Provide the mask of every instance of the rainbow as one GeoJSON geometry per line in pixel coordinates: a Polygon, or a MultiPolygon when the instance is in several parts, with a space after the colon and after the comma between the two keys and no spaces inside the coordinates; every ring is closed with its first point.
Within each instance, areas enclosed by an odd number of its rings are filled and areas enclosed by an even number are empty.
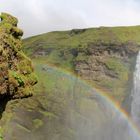
{"type": "Polygon", "coordinates": [[[100,97],[104,100],[114,109],[121,114],[121,117],[126,120],[129,126],[133,131],[134,135],[136,136],[136,140],[140,140],[140,131],[136,124],[134,122],[131,117],[125,110],[121,108],[120,104],[113,99],[112,97],[108,96],[106,92],[97,88],[93,87],[93,85],[87,81],[82,79],[83,78],[79,77],[72,72],[68,70],[60,68],[61,67],[57,67],[54,65],[50,65],[52,64],[45,63],[46,66],[51,68],[57,71],[60,71],[71,77],[71,76],[75,78],[81,82],[86,85],[94,91],[99,94],[100,97]]]}

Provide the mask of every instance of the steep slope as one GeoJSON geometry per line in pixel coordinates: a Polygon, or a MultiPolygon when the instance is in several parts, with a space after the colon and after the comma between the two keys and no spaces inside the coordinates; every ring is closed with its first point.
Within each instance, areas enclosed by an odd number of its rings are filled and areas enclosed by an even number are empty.
{"type": "Polygon", "coordinates": [[[24,50],[28,56],[30,56],[33,61],[36,72],[38,76],[39,82],[35,87],[34,97],[21,100],[23,101],[16,100],[8,102],[4,113],[0,122],[2,128],[0,129],[5,140],[13,140],[17,139],[24,140],[42,140],[46,139],[51,140],[83,140],[88,139],[90,140],[94,138],[95,140],[104,139],[106,140],[111,139],[113,140],[114,136],[112,135],[123,136],[120,138],[116,138],[125,140],[125,135],[127,140],[131,139],[128,134],[125,134],[126,127],[119,127],[121,123],[115,122],[117,116],[114,108],[106,100],[101,98],[102,94],[93,90],[89,84],[101,90],[128,108],[130,90],[131,86],[133,67],[135,64],[135,58],[139,49],[140,33],[140,26],[135,27],[121,27],[109,28],[103,27],[99,28],[76,30],[61,32],[53,32],[29,38],[24,40],[24,50]],[[86,82],[76,78],[78,76],[85,80],[86,82]]]}
{"type": "Polygon", "coordinates": [[[92,84],[96,87],[103,90],[111,96],[121,103],[125,101],[126,97],[128,97],[129,93],[129,88],[131,85],[133,66],[135,63],[135,57],[139,49],[140,39],[140,26],[136,26],[132,27],[104,27],[88,29],[74,29],[70,31],[52,32],[44,34],[29,38],[24,40],[24,49],[27,54],[34,59],[39,61],[46,61],[46,63],[51,64],[64,69],[69,70],[81,77],[92,84]]]}
{"type": "MultiPolygon", "coordinates": [[[[6,109],[0,122],[2,129],[4,140],[26,140],[86,140],[84,139],[93,140],[91,139],[98,140],[102,139],[107,140],[110,138],[112,140],[117,136],[117,138],[125,140],[132,140],[128,133],[124,131],[126,128],[116,121],[116,118],[121,116],[120,112],[116,111],[114,107],[113,109],[111,104],[101,97],[100,93],[96,91],[79,79],[58,69],[48,65],[42,62],[38,64],[36,61],[35,69],[38,74],[40,82],[36,86],[36,91],[37,95],[26,99],[22,99],[21,101],[17,100],[12,101],[8,102],[6,109]]],[[[126,127],[126,123],[124,120],[123,123],[126,127]]]]}

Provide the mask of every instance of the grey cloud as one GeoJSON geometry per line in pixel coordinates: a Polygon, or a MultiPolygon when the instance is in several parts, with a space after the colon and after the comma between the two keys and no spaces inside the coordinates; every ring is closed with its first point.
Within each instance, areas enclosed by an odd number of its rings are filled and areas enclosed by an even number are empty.
{"type": "Polygon", "coordinates": [[[74,28],[81,28],[99,26],[114,26],[129,25],[133,25],[140,24],[140,8],[139,10],[140,3],[136,0],[116,0],[118,1],[112,0],[26,0],[22,1],[18,0],[0,0],[1,8],[0,6],[0,11],[9,12],[19,18],[20,23],[19,24],[20,28],[24,29],[25,34],[24,38],[25,37],[34,35],[55,30],[66,30],[74,28]]]}

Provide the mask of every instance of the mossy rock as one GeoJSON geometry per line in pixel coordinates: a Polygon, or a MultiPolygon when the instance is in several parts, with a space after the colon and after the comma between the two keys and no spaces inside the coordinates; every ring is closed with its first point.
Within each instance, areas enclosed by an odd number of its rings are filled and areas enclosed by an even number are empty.
{"type": "Polygon", "coordinates": [[[21,39],[20,39],[23,34],[23,31],[17,27],[18,19],[6,13],[2,13],[0,16],[1,20],[0,25],[0,55],[1,53],[0,60],[0,86],[1,84],[0,90],[0,94],[7,95],[11,97],[12,98],[21,98],[30,96],[33,94],[33,90],[32,86],[36,84],[37,83],[37,79],[33,71],[33,69],[31,61],[23,52],[21,49],[22,47],[22,43],[21,39]]]}

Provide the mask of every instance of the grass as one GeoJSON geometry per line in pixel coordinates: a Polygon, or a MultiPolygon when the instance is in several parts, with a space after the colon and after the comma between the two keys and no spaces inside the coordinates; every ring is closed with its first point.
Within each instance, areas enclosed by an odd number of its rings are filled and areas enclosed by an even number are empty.
{"type": "MultiPolygon", "coordinates": [[[[136,27],[127,27],[103,28],[98,28],[88,29],[83,32],[76,34],[71,35],[71,31],[59,32],[53,32],[29,38],[24,41],[24,51],[31,57],[34,64],[35,72],[38,76],[39,83],[35,86],[34,97],[39,101],[39,105],[44,108],[39,108],[39,112],[44,117],[35,119],[33,121],[34,127],[38,128],[42,126],[42,122],[43,118],[49,118],[46,121],[50,121],[53,119],[59,120],[58,130],[64,127],[62,118],[66,115],[67,117],[67,110],[71,110],[70,114],[74,115],[77,122],[84,118],[86,120],[90,117],[89,113],[91,113],[91,117],[94,117],[98,127],[101,123],[107,122],[104,119],[104,111],[100,109],[100,105],[99,105],[97,100],[90,98],[89,94],[90,90],[90,86],[84,84],[73,76],[64,72],[63,69],[70,71],[74,73],[75,68],[74,65],[75,61],[88,61],[88,55],[86,52],[86,48],[88,47],[88,43],[98,43],[111,45],[111,43],[119,43],[117,44],[133,41],[138,44],[140,43],[140,26],[136,27]],[[53,49],[51,53],[45,56],[34,57],[34,53],[38,52],[39,49],[45,49],[48,51],[49,48],[53,49]],[[78,56],[73,55],[72,51],[74,48],[74,52],[78,51],[78,56]],[[72,104],[76,109],[71,108],[72,104]],[[58,69],[52,66],[60,67],[58,69]]],[[[106,89],[106,93],[113,97],[117,100],[121,102],[124,100],[124,96],[129,96],[125,92],[125,88],[128,78],[129,73],[130,75],[129,65],[119,59],[110,56],[103,60],[103,64],[105,64],[108,69],[118,74],[118,78],[112,79],[108,77],[102,78],[100,82],[95,81],[91,84],[98,88],[102,90],[106,89]]],[[[27,101],[27,104],[24,103],[25,108],[30,112],[38,109],[37,102],[31,100],[30,105],[27,101]]],[[[71,129],[71,133],[75,133],[75,130],[71,129]]]]}
{"type": "MultiPolygon", "coordinates": [[[[41,74],[46,72],[38,71],[39,64],[50,64],[63,69],[70,71],[74,73],[75,71],[75,63],[81,61],[87,62],[90,54],[88,54],[87,49],[90,43],[95,44],[93,47],[97,45],[99,46],[109,46],[113,49],[117,45],[131,43],[135,44],[140,45],[140,26],[129,26],[127,27],[109,27],[91,28],[82,30],[60,31],[51,32],[44,34],[28,38],[24,40],[24,50],[33,60],[38,66],[35,68],[40,76],[39,77],[39,81],[43,81],[39,84],[43,90],[47,90],[51,93],[55,85],[54,81],[58,81],[59,74],[54,73],[50,74],[51,73],[46,74],[46,78],[41,74]],[[48,52],[48,54],[44,56],[39,56],[35,58],[34,54],[41,50],[48,52]],[[41,83],[48,83],[44,84],[41,83]]],[[[127,93],[125,93],[125,89],[127,85],[127,81],[129,80],[129,76],[132,72],[130,69],[130,65],[134,62],[130,62],[132,58],[128,58],[129,62],[125,62],[120,58],[113,57],[110,53],[109,57],[102,56],[104,57],[103,63],[107,68],[110,71],[117,77],[115,78],[105,77],[103,76],[100,81],[88,81],[94,86],[103,90],[107,91],[109,95],[120,101],[123,100],[127,93]]],[[[131,52],[132,51],[136,52],[136,48],[130,46],[129,48],[131,52]]],[[[64,84],[63,89],[67,84],[65,86],[65,82],[61,82],[64,84]]],[[[125,45],[120,46],[125,48],[125,45]]],[[[39,88],[36,90],[40,90],[39,88]]]]}
{"type": "Polygon", "coordinates": [[[126,64],[121,61],[122,60],[114,57],[111,58],[108,58],[105,63],[108,69],[111,70],[118,75],[119,78],[126,81],[128,80],[128,68],[126,64]]]}
{"type": "MultiPolygon", "coordinates": [[[[87,46],[88,47],[89,43],[95,44],[108,45],[108,46],[112,44],[124,44],[129,42],[140,45],[140,26],[131,26],[129,27],[107,27],[93,28],[85,29],[84,32],[79,30],[78,33],[74,31],[60,31],[50,32],[45,34],[39,35],[25,39],[24,42],[24,47],[23,47],[26,54],[33,58],[35,53],[36,53],[43,49],[44,51],[49,52],[46,56],[44,56],[47,62],[63,68],[65,69],[72,70],[74,69],[74,64],[75,60],[80,60],[82,61],[88,58],[82,52],[86,51],[87,46]],[[72,53],[72,49],[79,53],[77,57],[72,53]]],[[[131,48],[131,49],[135,51],[135,48],[131,48]]],[[[114,45],[111,46],[114,47],[114,45]]]]}
{"type": "Polygon", "coordinates": [[[66,48],[70,47],[72,48],[79,47],[79,46],[81,43],[83,47],[84,44],[86,44],[89,42],[95,42],[101,41],[104,43],[111,43],[111,42],[123,43],[131,41],[136,43],[140,44],[140,26],[131,26],[129,27],[104,27],[96,28],[86,29],[86,31],[77,35],[78,34],[74,35],[71,36],[70,31],[51,32],[49,33],[44,34],[32,37],[24,40],[24,45],[25,47],[29,47],[29,45],[32,49],[32,46],[36,46],[40,44],[41,46],[54,48],[58,47],[57,48],[67,47],[66,48]],[[41,41],[41,45],[40,43],[41,41]]]}
{"type": "Polygon", "coordinates": [[[35,119],[34,118],[33,123],[36,129],[40,128],[43,124],[43,121],[39,119],[35,119]]]}

